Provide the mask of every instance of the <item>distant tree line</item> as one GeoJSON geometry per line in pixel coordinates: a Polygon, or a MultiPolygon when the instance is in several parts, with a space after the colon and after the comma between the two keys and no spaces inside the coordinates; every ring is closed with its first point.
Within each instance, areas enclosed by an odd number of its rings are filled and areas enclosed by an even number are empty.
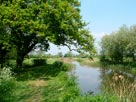
{"type": "Polygon", "coordinates": [[[104,36],[101,40],[101,61],[110,61],[119,63],[124,62],[135,62],[136,60],[136,25],[130,26],[132,27],[126,27],[128,26],[124,25],[118,30],[119,31],[113,32],[110,34],[104,36]]]}

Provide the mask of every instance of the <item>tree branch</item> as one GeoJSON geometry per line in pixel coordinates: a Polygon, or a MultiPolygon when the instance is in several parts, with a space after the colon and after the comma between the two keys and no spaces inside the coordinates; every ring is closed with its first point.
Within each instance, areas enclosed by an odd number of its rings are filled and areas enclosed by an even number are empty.
{"type": "Polygon", "coordinates": [[[67,44],[62,44],[67,47],[68,47],[68,48],[71,52],[72,50],[77,51],[77,49],[71,49],[71,47],[67,44]]]}

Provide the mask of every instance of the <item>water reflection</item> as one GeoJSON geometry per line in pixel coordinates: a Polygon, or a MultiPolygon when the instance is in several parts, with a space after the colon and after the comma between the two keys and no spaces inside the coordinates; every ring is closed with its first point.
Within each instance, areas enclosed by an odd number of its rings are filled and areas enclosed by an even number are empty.
{"type": "Polygon", "coordinates": [[[94,94],[100,93],[99,87],[101,82],[100,74],[101,74],[99,70],[101,69],[97,68],[93,68],[85,65],[79,65],[81,64],[77,62],[73,62],[76,66],[74,70],[72,70],[72,73],[76,73],[75,74],[78,78],[78,80],[79,86],[83,94],[85,94],[87,92],[94,92],[94,94]]]}
{"type": "MultiPolygon", "coordinates": [[[[79,86],[83,94],[85,94],[87,92],[94,92],[94,94],[96,94],[104,92],[108,92],[112,93],[113,92],[121,96],[122,98],[121,94],[125,94],[128,95],[131,90],[135,88],[131,88],[134,87],[136,87],[135,83],[136,79],[136,76],[135,76],[131,74],[129,74],[125,72],[115,70],[115,71],[112,69],[96,68],[89,66],[83,65],[79,65],[81,64],[77,62],[73,62],[75,65],[75,69],[72,70],[71,73],[75,73],[75,74],[78,78],[78,80],[79,86]],[[128,89],[126,88],[131,87],[128,89]]],[[[134,94],[133,92],[133,96],[136,93],[136,89],[134,94]]]]}

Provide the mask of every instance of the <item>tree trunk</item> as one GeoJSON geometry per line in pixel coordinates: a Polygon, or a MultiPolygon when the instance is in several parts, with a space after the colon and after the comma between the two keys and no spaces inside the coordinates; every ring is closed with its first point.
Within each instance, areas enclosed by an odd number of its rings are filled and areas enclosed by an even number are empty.
{"type": "Polygon", "coordinates": [[[24,56],[22,55],[18,55],[16,61],[16,68],[21,68],[22,70],[23,59],[24,61],[24,56]]]}

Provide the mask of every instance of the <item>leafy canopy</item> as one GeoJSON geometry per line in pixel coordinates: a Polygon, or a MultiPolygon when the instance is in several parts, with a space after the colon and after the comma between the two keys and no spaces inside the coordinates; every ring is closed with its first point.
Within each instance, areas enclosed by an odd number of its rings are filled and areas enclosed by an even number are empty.
{"type": "Polygon", "coordinates": [[[109,35],[106,35],[102,38],[101,43],[101,49],[102,47],[101,54],[104,58],[105,56],[105,59],[116,62],[122,62],[126,60],[131,59],[134,61],[136,60],[136,55],[135,57],[136,51],[136,26],[134,25],[129,28],[125,25],[124,25],[116,32],[114,32],[109,35]]]}
{"type": "Polygon", "coordinates": [[[93,38],[89,33],[89,31],[85,29],[86,24],[85,21],[84,23],[80,14],[80,3],[76,0],[4,0],[0,2],[0,16],[1,22],[4,26],[6,30],[7,28],[8,34],[6,35],[10,36],[10,40],[13,45],[15,45],[17,52],[18,57],[21,56],[22,58],[29,53],[29,52],[37,47],[39,47],[44,50],[48,50],[50,42],[56,45],[60,45],[69,47],[70,48],[73,44],[78,50],[83,51],[89,51],[89,54],[93,54],[91,53],[94,52],[93,47],[93,43],[94,39],[93,38]]]}

